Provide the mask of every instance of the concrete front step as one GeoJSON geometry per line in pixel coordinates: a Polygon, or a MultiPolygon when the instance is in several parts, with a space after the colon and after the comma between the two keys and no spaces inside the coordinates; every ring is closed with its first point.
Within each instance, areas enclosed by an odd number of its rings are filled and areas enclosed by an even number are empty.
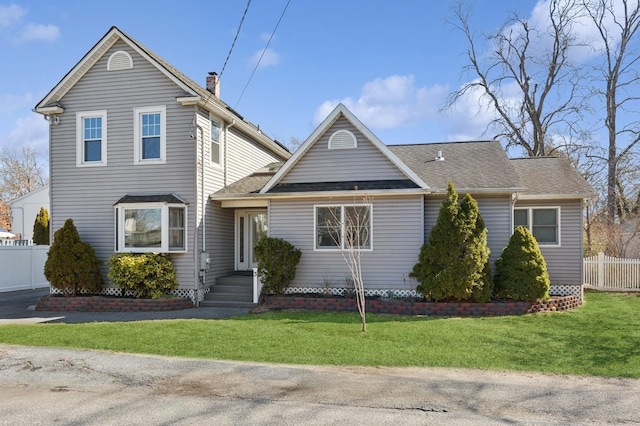
{"type": "Polygon", "coordinates": [[[218,301],[204,299],[206,300],[201,301],[199,305],[201,307],[207,307],[230,308],[254,308],[259,305],[250,302],[238,301],[224,301],[216,300],[218,301]]]}
{"type": "Polygon", "coordinates": [[[252,307],[256,306],[252,303],[253,297],[253,275],[239,274],[216,278],[216,284],[211,287],[209,292],[205,296],[204,300],[199,304],[202,306],[212,306],[245,307],[252,307]]]}

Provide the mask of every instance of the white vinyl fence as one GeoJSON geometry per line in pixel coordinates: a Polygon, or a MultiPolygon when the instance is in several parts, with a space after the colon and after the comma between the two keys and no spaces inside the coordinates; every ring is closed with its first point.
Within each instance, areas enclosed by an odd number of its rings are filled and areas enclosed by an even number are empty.
{"type": "Polygon", "coordinates": [[[29,289],[48,287],[49,284],[44,276],[44,264],[47,258],[49,246],[41,245],[26,245],[6,246],[2,245],[0,248],[0,292],[4,292],[29,289]]]}
{"type": "Polygon", "coordinates": [[[589,287],[605,290],[630,291],[640,291],[640,259],[624,259],[607,256],[600,252],[598,255],[586,258],[583,263],[585,282],[589,287]]]}

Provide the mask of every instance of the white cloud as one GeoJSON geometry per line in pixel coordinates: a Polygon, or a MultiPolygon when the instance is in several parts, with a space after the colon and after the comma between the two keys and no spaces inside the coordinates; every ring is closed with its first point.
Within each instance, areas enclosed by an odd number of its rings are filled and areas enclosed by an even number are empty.
{"type": "Polygon", "coordinates": [[[30,23],[25,26],[21,31],[17,41],[21,42],[38,41],[53,42],[57,40],[60,35],[60,31],[58,27],[54,25],[50,24],[45,25],[41,24],[34,24],[30,23]]]}
{"type": "Polygon", "coordinates": [[[23,19],[27,14],[27,10],[15,4],[7,6],[0,5],[0,30],[4,30],[4,37],[14,44],[19,44],[34,41],[55,42],[60,36],[60,30],[57,26],[50,24],[29,23],[25,24],[22,23],[23,19]]]}
{"type": "Polygon", "coordinates": [[[250,58],[250,63],[254,66],[259,63],[258,69],[263,69],[270,66],[275,66],[279,64],[280,60],[280,55],[271,48],[267,48],[256,51],[250,58]]]}
{"type": "Polygon", "coordinates": [[[19,23],[21,19],[26,13],[25,9],[15,4],[13,4],[6,6],[0,5],[0,29],[10,27],[15,24],[19,23]]]}
{"type": "Polygon", "coordinates": [[[18,150],[25,146],[29,146],[33,148],[46,160],[48,153],[48,122],[42,118],[40,114],[30,114],[30,115],[19,119],[15,121],[8,135],[9,136],[0,135],[0,148],[6,148],[18,150]]]}
{"type": "Polygon", "coordinates": [[[385,78],[379,78],[366,83],[362,89],[360,97],[356,99],[349,97],[338,100],[327,100],[318,107],[314,115],[314,124],[319,124],[331,111],[338,103],[342,103],[369,127],[377,129],[390,129],[414,124],[436,116],[439,106],[446,95],[446,87],[439,85],[428,87],[416,87],[414,75],[393,75],[385,78]]]}
{"type": "Polygon", "coordinates": [[[0,113],[4,113],[6,114],[15,111],[19,111],[31,106],[36,102],[32,93],[26,93],[21,95],[3,94],[0,93],[0,113]]]}

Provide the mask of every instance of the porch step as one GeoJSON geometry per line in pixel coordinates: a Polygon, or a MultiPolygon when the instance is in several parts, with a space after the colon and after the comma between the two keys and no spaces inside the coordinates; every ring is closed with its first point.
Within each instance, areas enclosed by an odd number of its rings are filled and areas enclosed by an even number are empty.
{"type": "Polygon", "coordinates": [[[251,274],[241,273],[231,275],[217,278],[216,284],[211,287],[209,293],[206,294],[204,300],[200,302],[200,306],[221,307],[254,307],[258,305],[253,303],[253,278],[251,274]]]}

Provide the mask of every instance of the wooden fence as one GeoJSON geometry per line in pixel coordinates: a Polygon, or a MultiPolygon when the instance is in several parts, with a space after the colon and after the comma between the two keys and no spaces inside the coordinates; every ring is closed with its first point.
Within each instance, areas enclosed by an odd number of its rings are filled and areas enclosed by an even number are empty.
{"type": "Polygon", "coordinates": [[[605,290],[630,291],[640,291],[640,259],[624,259],[607,256],[600,252],[598,255],[586,258],[583,263],[585,284],[590,287],[605,290]]]}

